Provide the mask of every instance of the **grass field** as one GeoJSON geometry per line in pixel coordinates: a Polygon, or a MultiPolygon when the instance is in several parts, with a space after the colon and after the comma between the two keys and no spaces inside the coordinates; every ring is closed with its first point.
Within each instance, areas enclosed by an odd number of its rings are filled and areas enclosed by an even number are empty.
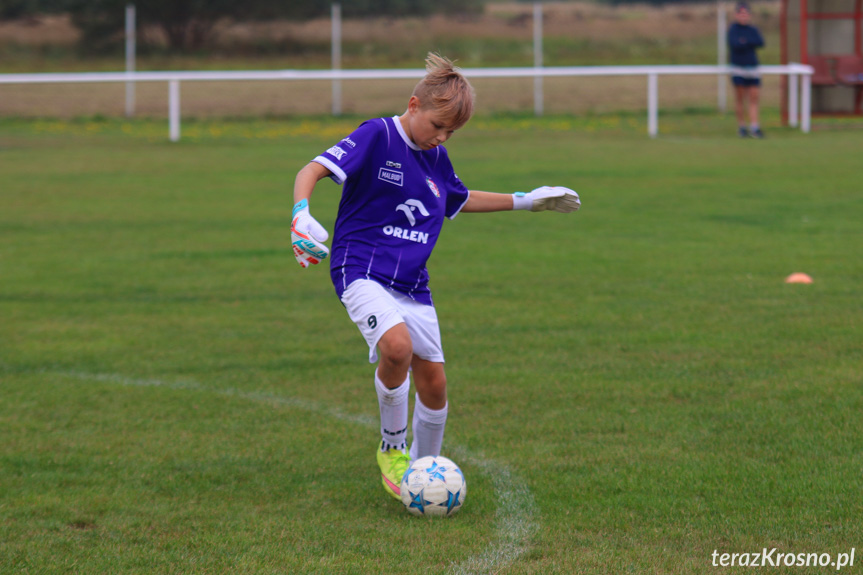
{"type": "MultiPolygon", "coordinates": [[[[642,115],[592,118],[476,118],[447,145],[461,178],[473,188],[507,192],[557,182],[579,190],[584,206],[578,214],[463,214],[447,224],[429,267],[447,355],[451,406],[444,453],[462,464],[469,486],[466,506],[454,519],[430,521],[414,518],[382,492],[373,455],[377,405],[363,341],[335,297],[325,269],[300,270],[289,249],[290,188],[297,169],[354,127],[355,119],[193,123],[179,144],[168,144],[164,122],[0,122],[0,573],[663,573],[836,572],[836,567],[714,568],[712,553],[849,553],[856,548],[857,562],[842,572],[860,572],[863,538],[863,374],[861,286],[863,268],[858,130],[817,130],[808,136],[778,127],[774,113],[766,141],[738,140],[730,117],[664,115],[660,139],[646,139],[642,115]],[[792,271],[811,274],[812,285],[784,284],[792,271]]],[[[340,189],[327,181],[312,200],[313,213],[331,230],[340,189]]]]}

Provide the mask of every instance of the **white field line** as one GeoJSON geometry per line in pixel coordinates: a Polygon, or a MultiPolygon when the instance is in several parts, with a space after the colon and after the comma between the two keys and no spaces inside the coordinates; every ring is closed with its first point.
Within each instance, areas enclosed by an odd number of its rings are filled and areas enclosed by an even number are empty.
{"type": "MultiPolygon", "coordinates": [[[[527,551],[538,528],[537,519],[538,512],[532,494],[526,484],[511,472],[509,468],[461,446],[450,446],[455,459],[468,462],[490,477],[496,492],[497,507],[496,511],[497,535],[495,541],[479,554],[469,557],[459,564],[452,564],[450,571],[456,574],[474,574],[499,573],[510,565],[523,553],[527,551]]],[[[376,429],[379,425],[377,418],[364,415],[349,414],[313,401],[261,392],[249,392],[231,388],[213,389],[189,380],[170,382],[157,379],[139,379],[116,374],[100,374],[72,371],[57,371],[58,375],[79,379],[138,387],[156,387],[203,392],[265,404],[291,407],[362,426],[376,429]]]]}
{"type": "Polygon", "coordinates": [[[511,564],[523,553],[529,549],[531,541],[538,528],[537,519],[538,514],[532,494],[525,483],[513,475],[510,469],[477,453],[472,453],[460,446],[449,446],[457,460],[469,462],[477,467],[492,480],[497,496],[497,507],[496,511],[497,533],[496,540],[481,553],[470,557],[461,563],[453,566],[451,572],[459,574],[498,573],[511,564]]]}

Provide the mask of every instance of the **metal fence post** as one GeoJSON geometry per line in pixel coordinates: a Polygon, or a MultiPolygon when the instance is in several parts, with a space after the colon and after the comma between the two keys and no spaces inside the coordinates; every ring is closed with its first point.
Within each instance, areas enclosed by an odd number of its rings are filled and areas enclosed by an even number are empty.
{"type": "Polygon", "coordinates": [[[178,79],[173,79],[169,81],[169,135],[170,141],[175,142],[180,141],[180,84],[178,79]]]}
{"type": "MultiPolygon", "coordinates": [[[[538,71],[543,67],[543,8],[541,2],[535,2],[533,8],[534,32],[534,66],[538,71]]],[[[534,100],[535,116],[542,116],[544,107],[543,81],[543,77],[537,74],[534,78],[534,100]]]]}
{"type": "MultiPolygon", "coordinates": [[[[135,21],[136,17],[136,12],[135,5],[131,4],[126,6],[125,19],[125,50],[126,72],[130,74],[134,74],[136,67],[136,25],[135,21]]],[[[136,85],[134,81],[128,81],[126,84],[126,93],[125,114],[128,118],[134,116],[135,108],[135,95],[136,85]]]]}
{"type": "Polygon", "coordinates": [[[655,138],[658,133],[658,75],[655,73],[648,73],[648,132],[650,137],[655,138]]]}
{"type": "Polygon", "coordinates": [[[799,111],[798,107],[799,87],[799,75],[796,73],[790,73],[788,76],[788,122],[790,127],[798,127],[798,117],[799,111]]]}
{"type": "MultiPolygon", "coordinates": [[[[332,70],[341,70],[342,49],[341,40],[342,31],[341,12],[341,6],[338,2],[331,5],[331,50],[332,70]]],[[[342,109],[342,100],[341,79],[334,79],[332,82],[332,113],[335,117],[341,115],[342,109]]]]}
{"type": "MultiPolygon", "coordinates": [[[[717,66],[727,66],[727,49],[726,40],[727,18],[723,0],[717,0],[717,66]]],[[[727,109],[727,76],[721,72],[717,77],[718,82],[717,89],[718,108],[721,113],[725,113],[727,109]]]]}

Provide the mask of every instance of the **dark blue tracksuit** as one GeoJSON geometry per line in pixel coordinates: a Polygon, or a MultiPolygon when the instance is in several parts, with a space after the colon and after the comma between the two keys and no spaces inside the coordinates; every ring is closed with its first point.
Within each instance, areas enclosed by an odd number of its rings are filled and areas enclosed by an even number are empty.
{"type": "Polygon", "coordinates": [[[756,50],[764,46],[764,41],[758,29],[750,25],[742,25],[735,22],[729,28],[727,35],[727,42],[730,53],[730,64],[735,67],[743,69],[732,75],[732,79],[735,85],[752,86],[760,85],[760,78],[756,71],[759,64],[756,50]]]}

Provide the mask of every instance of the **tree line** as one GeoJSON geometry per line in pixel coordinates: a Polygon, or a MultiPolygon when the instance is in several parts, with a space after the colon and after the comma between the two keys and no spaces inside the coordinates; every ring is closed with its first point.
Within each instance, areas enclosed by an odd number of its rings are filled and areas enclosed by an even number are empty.
{"type": "MultiPolygon", "coordinates": [[[[263,21],[275,19],[302,20],[329,15],[334,0],[59,0],[0,0],[0,19],[24,18],[40,14],[65,13],[70,15],[74,24],[82,33],[81,45],[88,51],[103,51],[118,45],[122,40],[125,23],[125,6],[130,3],[135,5],[138,29],[157,29],[162,31],[170,50],[178,51],[199,49],[206,46],[217,23],[225,19],[237,21],[263,21]]],[[[423,16],[437,13],[454,14],[475,14],[482,11],[487,0],[341,0],[342,13],[345,18],[379,16],[423,16]]],[[[644,2],[645,0],[595,0],[613,5],[644,2]]],[[[696,0],[646,0],[650,4],[676,3],[696,0]]],[[[520,0],[530,3],[534,0],[520,0]]]]}
{"type": "MultiPolygon", "coordinates": [[[[135,4],[137,28],[153,27],[162,31],[171,50],[197,49],[206,45],[216,24],[223,19],[238,21],[263,21],[275,19],[304,20],[330,14],[333,0],[193,0],[0,0],[0,19],[12,19],[44,14],[66,13],[70,15],[74,24],[82,33],[82,45],[97,51],[115,44],[122,38],[125,24],[125,8],[127,4],[135,4]]],[[[342,0],[342,15],[347,18],[385,15],[394,17],[427,15],[435,13],[476,13],[482,11],[485,0],[342,0]]]]}

